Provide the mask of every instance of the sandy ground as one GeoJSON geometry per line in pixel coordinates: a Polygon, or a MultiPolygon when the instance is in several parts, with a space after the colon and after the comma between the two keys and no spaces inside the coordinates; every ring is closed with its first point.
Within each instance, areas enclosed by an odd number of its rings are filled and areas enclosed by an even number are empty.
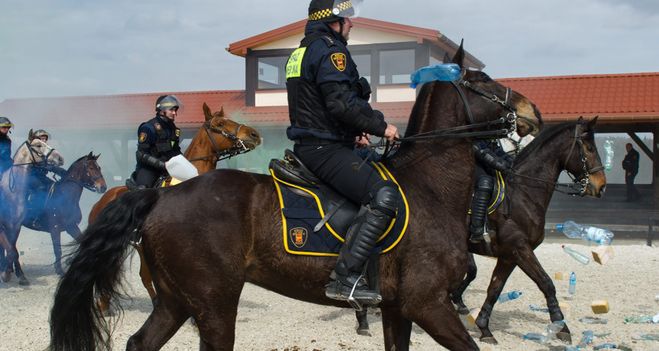
{"type": "MultiPolygon", "coordinates": [[[[555,281],[559,299],[571,305],[566,320],[573,333],[573,339],[578,340],[584,330],[611,334],[595,339],[595,345],[607,342],[624,344],[635,350],[659,350],[659,341],[637,341],[632,338],[639,333],[659,333],[659,324],[623,324],[624,316],[659,313],[659,303],[655,301],[655,295],[659,294],[659,247],[646,247],[639,241],[614,242],[615,257],[605,266],[592,263],[586,266],[581,265],[562,252],[558,243],[544,243],[536,251],[545,269],[553,276],[554,271],[575,271],[578,277],[577,294],[573,299],[567,301],[567,281],[555,281]],[[607,299],[611,307],[610,313],[598,316],[608,319],[607,325],[587,325],[578,321],[579,317],[592,316],[590,302],[597,299],[607,299]]],[[[248,284],[244,290],[239,309],[235,350],[295,351],[310,350],[383,350],[382,326],[378,309],[369,313],[372,337],[359,336],[355,332],[355,320],[352,310],[313,305],[289,299],[248,284]]],[[[48,315],[58,278],[51,267],[53,257],[49,235],[23,229],[18,244],[24,269],[32,284],[27,287],[19,286],[15,277],[10,283],[0,283],[0,350],[42,350],[47,347],[49,336],[48,315]]],[[[524,293],[519,299],[497,305],[491,319],[491,329],[500,344],[495,346],[478,342],[482,350],[561,350],[565,347],[557,340],[548,345],[541,345],[521,338],[526,332],[542,332],[549,321],[548,314],[529,311],[529,304],[545,305],[543,296],[530,279],[516,268],[503,291],[520,290],[524,293]]],[[[114,334],[114,349],[123,350],[128,337],[139,329],[152,308],[146,292],[140,285],[135,256],[127,269],[129,292],[133,299],[124,303],[125,313],[114,334]]],[[[470,308],[479,307],[483,300],[495,260],[478,257],[479,274],[477,279],[467,291],[465,300],[470,308]]],[[[164,350],[197,350],[198,339],[193,327],[187,323],[164,348],[164,350]]],[[[412,350],[443,350],[415,324],[410,345],[412,350]]],[[[588,247],[572,241],[573,247],[587,253],[588,247]]],[[[476,338],[481,334],[473,327],[468,327],[472,336],[476,338]]]]}

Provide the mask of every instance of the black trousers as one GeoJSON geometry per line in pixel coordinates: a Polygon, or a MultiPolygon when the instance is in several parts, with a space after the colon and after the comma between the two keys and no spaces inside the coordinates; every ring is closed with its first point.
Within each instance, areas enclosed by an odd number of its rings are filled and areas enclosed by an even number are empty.
{"type": "Polygon", "coordinates": [[[135,172],[133,178],[137,185],[142,185],[148,188],[152,188],[156,186],[156,181],[164,174],[157,170],[146,167],[139,167],[135,172]]]}
{"type": "Polygon", "coordinates": [[[637,174],[635,173],[629,173],[631,174],[626,174],[625,178],[626,188],[626,192],[627,200],[630,201],[639,198],[639,193],[634,183],[635,178],[637,174]]]}
{"type": "Polygon", "coordinates": [[[304,164],[317,176],[330,185],[341,194],[353,202],[363,205],[368,204],[383,182],[378,172],[370,163],[366,162],[353,151],[353,145],[343,144],[309,145],[295,144],[294,151],[304,164]]]}

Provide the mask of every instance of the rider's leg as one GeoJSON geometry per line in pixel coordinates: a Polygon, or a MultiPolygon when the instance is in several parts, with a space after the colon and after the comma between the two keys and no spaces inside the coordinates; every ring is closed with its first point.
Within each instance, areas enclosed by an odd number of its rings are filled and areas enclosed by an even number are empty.
{"type": "Polygon", "coordinates": [[[470,235],[470,241],[477,243],[483,239],[487,214],[487,210],[494,185],[493,179],[491,176],[484,174],[479,177],[475,187],[471,205],[471,212],[470,235]]]}
{"type": "Polygon", "coordinates": [[[152,188],[156,186],[156,182],[160,175],[159,171],[146,167],[138,168],[134,174],[134,180],[138,188],[152,188]]]}

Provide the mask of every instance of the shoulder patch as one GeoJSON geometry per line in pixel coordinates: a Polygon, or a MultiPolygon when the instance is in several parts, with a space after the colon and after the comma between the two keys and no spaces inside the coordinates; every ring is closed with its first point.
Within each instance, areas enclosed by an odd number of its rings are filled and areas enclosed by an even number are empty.
{"type": "Polygon", "coordinates": [[[154,123],[154,126],[157,131],[160,131],[162,129],[162,125],[161,127],[160,123],[156,123],[158,122],[154,123]]]}
{"type": "Polygon", "coordinates": [[[175,131],[175,133],[176,137],[180,137],[181,132],[180,129],[177,128],[175,131]]]}
{"type": "Polygon", "coordinates": [[[139,143],[144,143],[147,139],[147,134],[145,132],[141,132],[138,137],[139,143]]]}
{"type": "Polygon", "coordinates": [[[335,53],[331,54],[330,58],[332,63],[338,71],[339,71],[343,72],[346,68],[346,55],[343,53],[338,52],[340,53],[335,53]]]}

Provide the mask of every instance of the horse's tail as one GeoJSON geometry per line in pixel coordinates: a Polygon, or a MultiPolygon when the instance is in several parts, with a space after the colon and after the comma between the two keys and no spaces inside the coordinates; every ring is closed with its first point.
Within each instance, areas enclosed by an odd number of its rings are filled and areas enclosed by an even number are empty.
{"type": "Polygon", "coordinates": [[[104,296],[114,300],[120,295],[119,286],[121,282],[122,264],[128,254],[128,247],[134,233],[140,226],[159,198],[159,192],[155,189],[146,189],[126,193],[105,208],[94,223],[90,224],[81,237],[76,250],[72,253],[69,268],[59,282],[50,316],[50,351],[80,350],[84,351],[101,349],[111,350],[111,328],[95,305],[95,296],[104,296]]]}

